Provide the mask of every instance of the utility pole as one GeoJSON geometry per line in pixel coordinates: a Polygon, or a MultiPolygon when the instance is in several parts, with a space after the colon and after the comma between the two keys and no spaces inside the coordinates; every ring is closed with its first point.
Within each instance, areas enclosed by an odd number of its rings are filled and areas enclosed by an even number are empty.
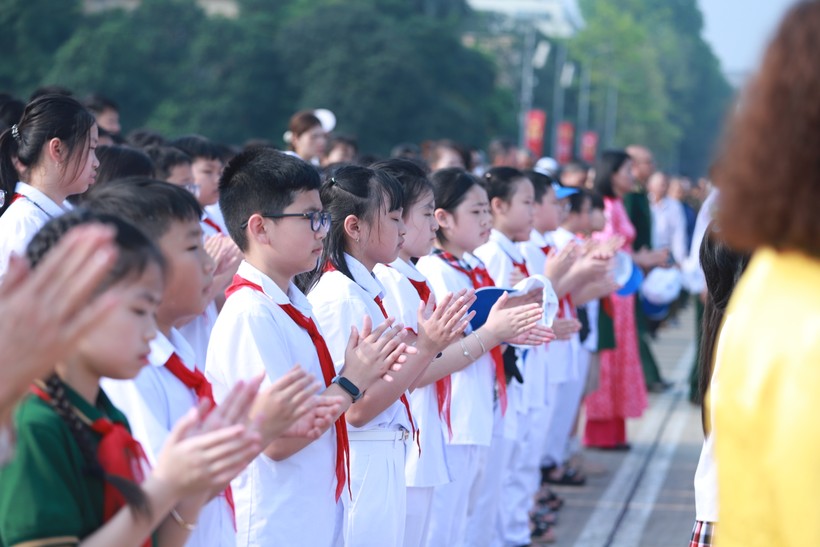
{"type": "Polygon", "coordinates": [[[605,139],[606,147],[610,147],[614,146],[615,142],[617,127],[618,93],[617,84],[614,78],[610,80],[607,92],[606,111],[606,137],[605,139]]]}
{"type": "Polygon", "coordinates": [[[578,113],[578,129],[576,133],[576,138],[579,142],[585,132],[589,130],[590,91],[590,72],[587,66],[583,65],[581,69],[581,80],[579,96],[578,113]]]}
{"type": "Polygon", "coordinates": [[[527,114],[532,108],[533,101],[534,75],[533,57],[535,48],[536,30],[534,26],[530,24],[526,24],[522,54],[522,64],[519,121],[519,146],[524,149],[526,145],[527,119],[527,114]]]}
{"type": "Polygon", "coordinates": [[[556,157],[557,153],[558,127],[564,116],[564,88],[562,78],[567,55],[567,50],[564,43],[558,42],[555,68],[553,98],[553,110],[550,116],[551,120],[551,153],[552,157],[556,157]]]}

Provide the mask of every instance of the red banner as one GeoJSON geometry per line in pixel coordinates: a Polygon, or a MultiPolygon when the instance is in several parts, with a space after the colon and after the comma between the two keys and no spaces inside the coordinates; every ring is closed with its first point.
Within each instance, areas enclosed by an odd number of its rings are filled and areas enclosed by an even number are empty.
{"type": "Polygon", "coordinates": [[[556,159],[562,166],[573,159],[574,151],[575,127],[573,123],[564,121],[558,124],[557,131],[556,154],[556,159]]]}
{"type": "Polygon", "coordinates": [[[582,134],[581,141],[581,159],[589,164],[593,164],[596,159],[599,140],[598,132],[592,131],[587,131],[582,134]]]}
{"type": "Polygon", "coordinates": [[[536,109],[528,111],[526,119],[526,146],[532,153],[536,159],[542,157],[544,141],[544,135],[547,117],[545,111],[536,109]]]}

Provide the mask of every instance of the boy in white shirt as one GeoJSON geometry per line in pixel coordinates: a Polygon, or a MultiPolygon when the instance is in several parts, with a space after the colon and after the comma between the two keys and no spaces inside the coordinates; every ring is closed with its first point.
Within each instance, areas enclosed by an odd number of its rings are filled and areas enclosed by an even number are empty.
{"type": "Polygon", "coordinates": [[[220,183],[220,203],[230,235],[246,256],[227,292],[228,297],[213,329],[205,372],[213,382],[216,398],[221,399],[235,382],[264,374],[266,384],[287,374],[295,362],[324,381],[324,396],[342,401],[333,418],[335,425],[324,430],[318,439],[286,438],[275,440],[233,482],[237,511],[238,545],[285,545],[324,546],[341,544],[344,509],[341,496],[348,496],[347,480],[349,451],[344,412],[358,397],[350,388],[351,384],[362,393],[389,371],[402,351],[395,335],[399,330],[386,324],[370,333],[366,323],[363,332],[350,335],[343,369],[337,377],[322,334],[314,321],[311,304],[293,282],[295,276],[315,269],[331,221],[319,197],[320,178],[316,169],[300,159],[266,149],[255,149],[236,156],[227,166],[220,183]]]}
{"type": "MultiPolygon", "coordinates": [[[[158,455],[174,424],[202,400],[213,401],[211,386],[196,365],[194,351],[174,327],[201,313],[209,300],[214,264],[203,249],[200,223],[201,209],[192,194],[182,188],[163,182],[143,179],[109,183],[90,194],[84,205],[92,210],[116,215],[131,221],[157,243],[167,263],[167,279],[162,301],[157,310],[158,335],[151,343],[151,351],[147,358],[149,363],[134,380],[103,380],[102,387],[112,400],[128,416],[134,436],[142,443],[150,462],[158,455]]],[[[280,435],[307,410],[317,406],[311,397],[315,390],[311,377],[303,371],[295,371],[286,381],[261,391],[251,412],[265,444],[280,435]]],[[[226,485],[201,511],[198,522],[186,545],[191,546],[231,546],[235,545],[234,503],[230,486],[226,485]]]]}

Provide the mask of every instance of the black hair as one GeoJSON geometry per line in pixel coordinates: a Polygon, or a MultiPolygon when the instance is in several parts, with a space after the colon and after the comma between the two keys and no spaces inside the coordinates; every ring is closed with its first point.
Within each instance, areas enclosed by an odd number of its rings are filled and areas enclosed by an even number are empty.
{"type": "Polygon", "coordinates": [[[25,107],[25,103],[18,99],[10,97],[9,98],[0,102],[0,121],[9,127],[14,124],[20,122],[25,107]]]}
{"type": "Polygon", "coordinates": [[[148,178],[130,178],[117,180],[98,187],[93,187],[85,196],[83,206],[93,211],[117,216],[131,222],[146,233],[153,241],[157,241],[168,232],[173,222],[200,221],[203,211],[193,194],[181,187],[168,183],[148,178]]]}
{"type": "Polygon", "coordinates": [[[45,95],[60,95],[69,97],[73,97],[73,92],[67,88],[57,85],[49,85],[45,86],[42,86],[34,90],[29,97],[29,103],[45,95]]]}
{"type": "Polygon", "coordinates": [[[348,135],[333,134],[330,135],[326,149],[325,156],[327,156],[331,150],[333,150],[336,146],[341,145],[353,148],[354,152],[354,155],[358,153],[358,142],[355,137],[348,135]]]}
{"type": "Polygon", "coordinates": [[[422,154],[421,149],[416,143],[399,143],[392,148],[390,154],[390,158],[402,158],[415,160],[417,161],[422,159],[422,154]]]}
{"type": "Polygon", "coordinates": [[[166,146],[166,139],[158,132],[144,128],[139,128],[129,132],[125,140],[130,145],[136,148],[145,148],[149,146],[166,146]]]}
{"type": "Polygon", "coordinates": [[[330,264],[349,278],[353,278],[344,257],[346,250],[345,219],[352,215],[373,226],[381,211],[389,212],[397,210],[403,206],[404,195],[401,183],[387,172],[354,165],[344,165],[335,170],[332,175],[324,180],[320,190],[321,201],[331,216],[331,226],[325,241],[323,251],[317,269],[298,278],[300,287],[305,293],[317,282],[328,264],[330,264]]]}
{"type": "MultiPolygon", "coordinates": [[[[702,401],[710,384],[714,364],[715,352],[719,331],[731,296],[736,284],[749,262],[750,255],[732,250],[718,235],[713,221],[707,229],[700,247],[699,258],[706,282],[707,294],[701,327],[702,333],[698,366],[698,396],[702,401]]],[[[705,412],[701,412],[705,432],[706,426],[705,412]]]]}
{"type": "Polygon", "coordinates": [[[605,204],[602,196],[598,192],[594,191],[587,191],[591,201],[591,209],[594,210],[598,209],[599,210],[605,210],[605,204]]]}
{"type": "Polygon", "coordinates": [[[316,168],[299,158],[267,148],[256,147],[239,154],[228,163],[224,170],[219,183],[219,204],[230,236],[242,251],[247,251],[248,242],[243,224],[247,222],[251,215],[258,213],[279,214],[293,202],[297,193],[312,190],[319,190],[321,183],[319,174],[316,168]]]}
{"type": "Polygon", "coordinates": [[[488,151],[491,163],[494,163],[499,156],[503,156],[511,152],[516,146],[514,142],[507,138],[496,138],[491,141],[488,147],[488,151]]]}
{"type": "MultiPolygon", "coordinates": [[[[94,118],[76,99],[63,95],[52,94],[39,97],[27,105],[17,126],[5,130],[0,137],[0,191],[4,191],[9,199],[13,193],[20,176],[14,165],[14,157],[26,168],[36,165],[41,158],[43,149],[51,139],[58,138],[65,145],[67,158],[74,158],[72,162],[75,175],[84,162],[86,155],[77,153],[84,149],[87,155],[89,145],[89,133],[95,122],[94,118]]],[[[0,210],[0,215],[7,209],[12,200],[6,199],[4,205],[0,210]]]]}
{"type": "Polygon", "coordinates": [[[619,171],[625,162],[631,159],[629,155],[623,150],[605,150],[596,163],[594,185],[595,190],[605,197],[616,197],[612,184],[612,176],[619,171]]]}
{"type": "Polygon", "coordinates": [[[215,160],[223,161],[223,150],[214,142],[200,135],[190,135],[178,138],[168,144],[181,150],[190,156],[193,162],[198,159],[215,160]]]}
{"type": "Polygon", "coordinates": [[[568,202],[570,206],[570,213],[580,214],[582,210],[584,203],[588,201],[591,203],[592,202],[592,198],[590,194],[587,190],[583,189],[578,189],[578,192],[571,194],[568,198],[568,202]]]}
{"type": "Polygon", "coordinates": [[[117,179],[131,177],[154,177],[154,165],[150,157],[143,151],[127,146],[115,145],[113,146],[99,146],[96,151],[100,165],[97,171],[96,185],[103,184],[117,179]]]}
{"type": "MultiPolygon", "coordinates": [[[[138,277],[152,264],[156,264],[165,273],[165,262],[161,253],[141,230],[115,216],[93,213],[83,209],[78,209],[51,220],[35,235],[26,250],[27,257],[35,269],[42,260],[72,228],[82,225],[98,223],[115,227],[114,243],[117,249],[117,257],[113,266],[95,292],[100,293],[118,282],[131,277],[138,277]]],[[[150,517],[151,510],[148,498],[138,484],[119,476],[106,474],[98,459],[90,426],[81,420],[74,410],[67,396],[64,383],[55,373],[45,381],[45,390],[49,396],[49,404],[66,425],[82,454],[85,466],[84,473],[110,484],[120,493],[128,506],[139,516],[150,517]]]]}
{"type": "Polygon", "coordinates": [[[514,167],[494,167],[488,170],[484,175],[484,180],[489,199],[499,198],[504,202],[509,203],[517,190],[519,180],[528,178],[520,171],[514,167]]]}
{"type": "MultiPolygon", "coordinates": [[[[475,186],[484,187],[482,180],[464,169],[458,168],[445,168],[431,174],[430,179],[433,186],[436,209],[441,209],[451,213],[463,202],[467,193],[475,186]]],[[[445,242],[446,238],[441,228],[437,232],[437,237],[440,242],[445,242]]]]}
{"type": "Polygon", "coordinates": [[[144,148],[144,152],[146,153],[153,163],[154,169],[154,178],[161,180],[166,180],[170,177],[173,167],[184,164],[192,164],[191,159],[186,153],[175,147],[159,145],[152,145],[144,148]]]}
{"type": "Polygon", "coordinates": [[[400,182],[402,186],[404,195],[403,204],[405,214],[419,201],[426,192],[433,192],[433,187],[424,170],[419,163],[408,159],[396,158],[376,162],[370,166],[372,169],[386,172],[400,182]]]}
{"type": "Polygon", "coordinates": [[[554,182],[552,178],[540,172],[532,170],[523,170],[523,175],[530,180],[534,188],[534,199],[536,203],[542,203],[545,196],[552,191],[552,183],[554,182]]]}
{"type": "Polygon", "coordinates": [[[119,112],[119,106],[111,99],[100,94],[95,93],[87,96],[83,101],[83,102],[87,109],[96,114],[99,114],[106,110],[113,110],[119,112]]]}

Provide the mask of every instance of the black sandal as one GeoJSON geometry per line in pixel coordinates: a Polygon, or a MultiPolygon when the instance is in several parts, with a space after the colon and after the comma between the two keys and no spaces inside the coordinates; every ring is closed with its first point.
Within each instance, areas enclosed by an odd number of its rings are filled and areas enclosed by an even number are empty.
{"type": "Polygon", "coordinates": [[[568,486],[583,486],[586,482],[586,477],[577,469],[571,468],[567,468],[561,476],[556,479],[547,474],[546,481],[548,484],[568,486]]]}

